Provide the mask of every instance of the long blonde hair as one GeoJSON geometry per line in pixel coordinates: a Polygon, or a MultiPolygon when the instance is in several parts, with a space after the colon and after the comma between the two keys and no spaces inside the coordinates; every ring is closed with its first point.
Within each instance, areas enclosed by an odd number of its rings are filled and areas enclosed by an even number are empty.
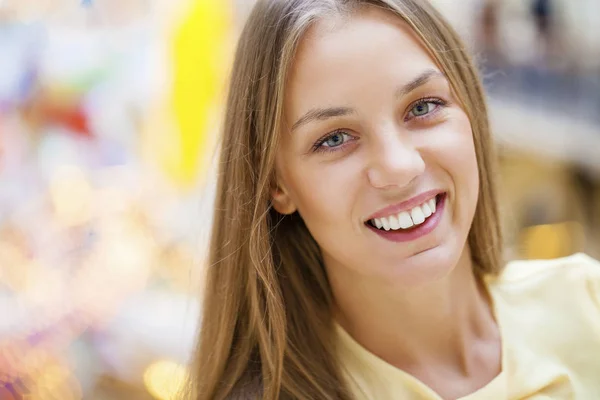
{"type": "Polygon", "coordinates": [[[240,38],[231,77],[221,148],[217,189],[200,335],[191,372],[191,398],[199,400],[235,398],[294,399],[350,399],[336,358],[331,314],[332,298],[319,249],[298,214],[283,216],[272,209],[270,199],[274,176],[274,162],[282,125],[282,113],[286,78],[298,44],[308,27],[319,18],[334,15],[346,15],[365,5],[376,6],[395,14],[411,27],[446,75],[471,122],[479,169],[480,187],[477,209],[468,239],[477,275],[496,274],[501,270],[501,237],[494,185],[493,152],[484,94],[475,68],[457,34],[426,0],[260,0],[248,19],[240,38]]]}

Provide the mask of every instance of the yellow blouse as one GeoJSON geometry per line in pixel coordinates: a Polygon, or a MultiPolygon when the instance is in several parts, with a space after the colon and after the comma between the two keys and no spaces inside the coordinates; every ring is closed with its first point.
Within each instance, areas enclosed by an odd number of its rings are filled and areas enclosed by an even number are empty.
{"type": "MultiPolygon", "coordinates": [[[[526,399],[531,400],[567,399],[586,400],[600,400],[600,263],[584,254],[577,254],[569,257],[552,260],[520,261],[510,262],[499,277],[488,281],[502,340],[502,372],[484,387],[459,399],[464,400],[526,399]]],[[[339,356],[352,392],[357,400],[442,400],[437,394],[416,378],[389,364],[368,351],[351,338],[339,325],[339,356]]]]}

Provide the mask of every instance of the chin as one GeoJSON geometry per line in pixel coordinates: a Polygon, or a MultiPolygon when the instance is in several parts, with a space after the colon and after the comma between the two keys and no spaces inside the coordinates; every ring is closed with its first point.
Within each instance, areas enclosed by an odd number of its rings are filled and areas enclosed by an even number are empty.
{"type": "Polygon", "coordinates": [[[456,250],[450,243],[445,242],[425,250],[419,251],[399,262],[395,262],[390,268],[392,277],[385,277],[394,281],[396,285],[408,288],[413,287],[420,287],[439,280],[449,275],[454,269],[458,262],[461,252],[456,250]]]}

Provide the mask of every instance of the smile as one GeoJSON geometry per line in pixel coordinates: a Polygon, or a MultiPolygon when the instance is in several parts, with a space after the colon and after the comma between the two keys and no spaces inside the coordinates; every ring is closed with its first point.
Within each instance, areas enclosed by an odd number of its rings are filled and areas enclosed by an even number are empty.
{"type": "Polygon", "coordinates": [[[380,218],[375,218],[369,221],[370,224],[378,229],[381,229],[386,231],[393,230],[406,230],[423,223],[436,212],[436,206],[437,202],[435,197],[434,197],[416,206],[410,210],[380,218]]]}
{"type": "Polygon", "coordinates": [[[446,193],[440,193],[431,198],[425,200],[409,209],[407,209],[384,216],[370,219],[364,224],[369,228],[383,238],[396,242],[411,241],[427,234],[434,230],[438,225],[444,210],[445,201],[447,196],[446,193]]]}

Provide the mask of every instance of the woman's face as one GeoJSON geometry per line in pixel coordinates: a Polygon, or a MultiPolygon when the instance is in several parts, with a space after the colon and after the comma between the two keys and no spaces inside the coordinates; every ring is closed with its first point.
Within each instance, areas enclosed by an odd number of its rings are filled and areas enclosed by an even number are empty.
{"type": "Polygon", "coordinates": [[[301,42],[286,88],[285,111],[286,128],[277,156],[277,174],[279,187],[273,194],[275,208],[284,213],[298,211],[322,251],[329,276],[413,286],[442,277],[455,266],[463,252],[478,198],[478,172],[470,122],[451,90],[448,81],[406,24],[388,13],[372,8],[367,8],[343,20],[325,19],[314,25],[301,42]]]}

